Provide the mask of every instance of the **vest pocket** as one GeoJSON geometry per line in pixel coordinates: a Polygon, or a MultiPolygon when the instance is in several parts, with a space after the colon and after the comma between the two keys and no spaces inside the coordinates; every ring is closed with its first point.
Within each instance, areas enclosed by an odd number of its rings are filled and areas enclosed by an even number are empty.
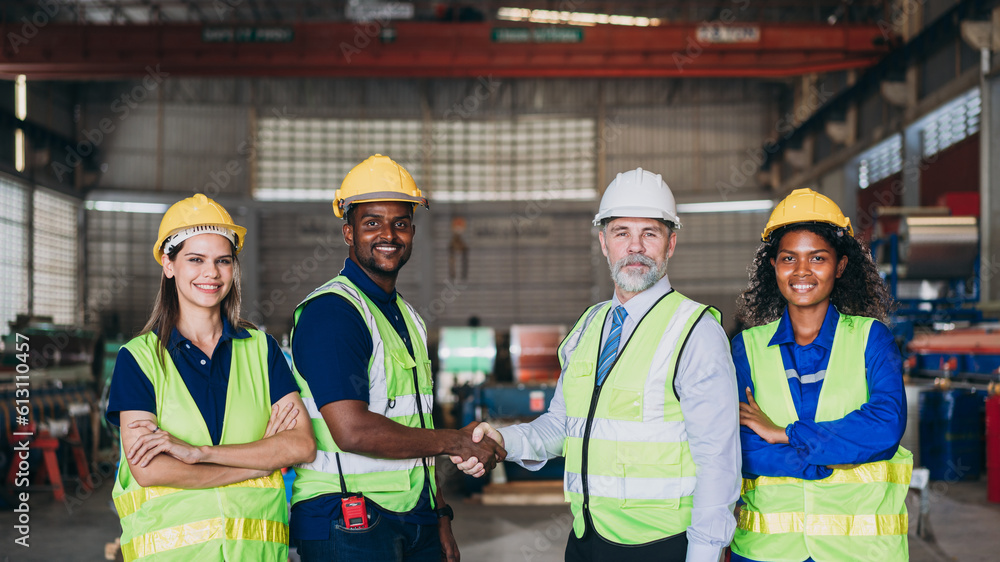
{"type": "Polygon", "coordinates": [[[433,390],[433,382],[431,361],[428,359],[420,361],[417,369],[419,385],[419,390],[421,394],[432,394],[433,390]]]}
{"type": "Polygon", "coordinates": [[[617,447],[617,455],[618,471],[621,475],[620,496],[620,507],[625,508],[645,508],[654,507],[672,509],[679,508],[681,498],[667,498],[672,492],[671,479],[682,477],[680,463],[681,449],[677,444],[634,442],[618,442],[617,447]]]}
{"type": "Polygon", "coordinates": [[[613,419],[631,421],[642,421],[643,399],[642,391],[622,388],[612,387],[603,391],[608,393],[608,417],[613,419]]]}
{"type": "Polygon", "coordinates": [[[572,378],[595,377],[595,367],[593,362],[585,361],[571,361],[567,366],[565,370],[565,377],[572,378]]]}
{"type": "MultiPolygon", "coordinates": [[[[398,396],[404,396],[418,393],[414,388],[412,371],[417,365],[413,358],[409,356],[405,350],[386,350],[387,357],[386,362],[386,379],[388,398],[391,401],[398,396]]],[[[421,369],[417,369],[419,382],[421,369]]]]}

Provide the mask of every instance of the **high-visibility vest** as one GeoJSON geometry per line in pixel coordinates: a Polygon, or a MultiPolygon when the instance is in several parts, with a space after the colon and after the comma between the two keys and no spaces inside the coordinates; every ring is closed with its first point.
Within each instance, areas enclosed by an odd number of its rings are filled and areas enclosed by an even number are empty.
{"type": "MultiPolygon", "coordinates": [[[[899,446],[892,459],[834,469],[832,475],[822,480],[805,480],[789,477],[761,476],[743,481],[742,497],[746,505],[742,507],[732,548],[739,555],[755,560],[800,562],[810,557],[817,561],[866,560],[892,561],[908,559],[906,497],[912,473],[912,453],[899,446]]],[[[815,417],[816,422],[837,420],[858,409],[869,400],[864,353],[873,318],[840,315],[815,417]]],[[[755,390],[755,401],[775,424],[784,428],[798,419],[778,345],[768,346],[778,327],[777,322],[745,330],[743,337],[755,390]]]]}
{"type": "Polygon", "coordinates": [[[672,291],[655,304],[638,324],[602,385],[595,387],[597,363],[605,320],[611,309],[609,301],[589,308],[558,348],[563,369],[562,390],[566,408],[565,470],[564,483],[565,495],[571,506],[576,537],[582,537],[588,526],[610,542],[631,545],[645,543],[682,533],[690,525],[697,470],[691,455],[682,411],[673,383],[683,347],[694,325],[708,311],[718,320],[718,312],[672,291]]]}
{"type": "MultiPolygon", "coordinates": [[[[134,480],[122,449],[113,495],[122,528],[121,546],[125,560],[189,562],[193,560],[286,560],[288,553],[288,512],[283,480],[279,470],[268,476],[208,489],[184,489],[165,486],[142,487],[134,480]]],[[[250,443],[263,438],[271,408],[267,369],[268,347],[266,334],[250,329],[250,338],[231,340],[232,356],[221,445],[250,443]]],[[[168,354],[162,367],[159,358],[158,337],[150,332],[133,339],[125,345],[154,387],[158,426],[193,446],[213,445],[209,430],[193,398],[168,354]]]]}
{"type": "MultiPolygon", "coordinates": [[[[433,399],[432,374],[426,347],[426,327],[413,307],[397,295],[397,302],[409,334],[415,356],[411,356],[404,342],[376,305],[345,276],[338,276],[312,292],[296,309],[294,316],[296,324],[305,304],[322,295],[335,294],[344,298],[358,310],[369,329],[373,344],[367,379],[357,381],[369,388],[368,410],[408,427],[433,429],[432,413],[433,399]]],[[[296,465],[296,478],[293,484],[292,504],[326,494],[346,492],[341,489],[337,459],[337,453],[349,493],[362,493],[371,501],[387,510],[404,513],[415,508],[426,481],[431,485],[431,498],[435,497],[434,457],[407,459],[385,459],[343,451],[335,442],[306,381],[293,366],[293,375],[300,388],[303,401],[310,415],[317,442],[317,455],[313,462],[296,465]]],[[[294,326],[291,337],[295,336],[294,326]]]]}

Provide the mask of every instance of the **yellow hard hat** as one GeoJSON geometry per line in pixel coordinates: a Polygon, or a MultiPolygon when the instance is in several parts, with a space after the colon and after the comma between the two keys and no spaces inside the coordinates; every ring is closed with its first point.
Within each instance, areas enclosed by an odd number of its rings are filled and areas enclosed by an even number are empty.
{"type": "Polygon", "coordinates": [[[788,225],[797,223],[816,222],[827,223],[845,229],[849,235],[853,236],[853,230],[849,218],[844,215],[838,205],[829,198],[808,188],[794,190],[774,208],[762,234],[762,241],[768,241],[770,234],[779,228],[788,225]]]}
{"type": "Polygon", "coordinates": [[[241,251],[246,233],[246,228],[236,225],[225,208],[203,194],[199,193],[173,204],[166,212],[160,223],[157,241],[153,249],[154,257],[157,262],[162,264],[162,257],[164,253],[164,245],[170,238],[172,243],[179,243],[180,239],[203,233],[214,232],[227,237],[235,245],[237,254],[241,251]]]}
{"type": "Polygon", "coordinates": [[[351,205],[375,201],[397,201],[412,202],[415,210],[417,203],[429,208],[427,199],[423,197],[413,178],[405,169],[390,158],[379,154],[375,154],[353,168],[344,179],[340,188],[336,191],[333,203],[334,214],[338,217],[344,217],[351,205]]]}

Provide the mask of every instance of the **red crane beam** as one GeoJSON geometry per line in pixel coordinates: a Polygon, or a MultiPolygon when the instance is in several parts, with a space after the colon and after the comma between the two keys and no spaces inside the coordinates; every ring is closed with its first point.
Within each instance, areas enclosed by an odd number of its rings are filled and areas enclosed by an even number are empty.
{"type": "Polygon", "coordinates": [[[503,77],[779,77],[870,66],[886,52],[889,41],[876,25],[773,24],[765,23],[713,27],[709,24],[672,24],[646,28],[614,26],[579,27],[478,23],[442,23],[396,22],[390,24],[310,23],[240,26],[226,25],[174,24],[131,26],[53,23],[30,31],[22,21],[1,24],[0,76],[26,75],[31,79],[106,79],[142,76],[157,68],[173,76],[433,77],[470,77],[490,75],[503,77]]]}

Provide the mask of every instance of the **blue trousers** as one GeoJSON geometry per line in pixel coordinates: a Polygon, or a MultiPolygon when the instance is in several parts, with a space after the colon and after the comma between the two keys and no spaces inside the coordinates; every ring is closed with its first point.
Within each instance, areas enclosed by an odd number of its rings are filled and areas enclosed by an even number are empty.
{"type": "Polygon", "coordinates": [[[442,548],[437,525],[420,525],[405,523],[368,508],[369,526],[366,530],[346,529],[339,517],[331,523],[329,540],[295,540],[294,542],[302,562],[329,562],[333,561],[356,562],[440,562],[442,558],[442,548]]]}

